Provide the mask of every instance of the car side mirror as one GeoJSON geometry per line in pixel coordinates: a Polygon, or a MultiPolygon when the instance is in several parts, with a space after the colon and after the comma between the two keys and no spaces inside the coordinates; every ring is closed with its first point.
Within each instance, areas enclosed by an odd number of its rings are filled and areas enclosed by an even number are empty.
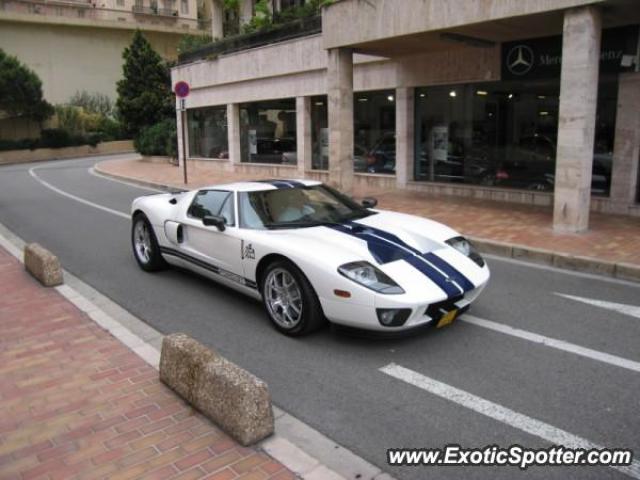
{"type": "Polygon", "coordinates": [[[215,226],[219,231],[223,231],[227,228],[225,225],[226,221],[224,217],[219,215],[208,215],[203,217],[202,221],[205,226],[215,226]]]}
{"type": "Polygon", "coordinates": [[[363,207],[368,208],[374,208],[377,204],[378,203],[377,199],[376,199],[372,197],[364,197],[361,203],[363,207]]]}

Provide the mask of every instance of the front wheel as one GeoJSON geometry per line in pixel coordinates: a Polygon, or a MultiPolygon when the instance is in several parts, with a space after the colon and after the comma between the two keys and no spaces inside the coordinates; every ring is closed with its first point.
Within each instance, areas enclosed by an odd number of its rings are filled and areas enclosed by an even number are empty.
{"type": "Polygon", "coordinates": [[[131,236],[134,257],[141,268],[148,272],[158,271],[166,268],[166,263],[161,255],[159,246],[152,227],[150,223],[144,214],[140,213],[133,217],[131,236]]]}
{"type": "Polygon", "coordinates": [[[320,328],[325,322],[324,316],[317,296],[313,288],[302,272],[290,262],[285,260],[280,260],[270,264],[265,271],[261,284],[262,299],[266,313],[276,329],[282,333],[292,336],[300,336],[308,334],[320,328]]]}

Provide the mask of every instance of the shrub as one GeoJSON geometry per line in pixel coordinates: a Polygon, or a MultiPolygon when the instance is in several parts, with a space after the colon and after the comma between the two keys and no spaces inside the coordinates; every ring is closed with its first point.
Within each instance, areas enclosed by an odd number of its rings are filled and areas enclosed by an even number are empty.
{"type": "Polygon", "coordinates": [[[176,123],[174,119],[166,119],[154,125],[143,129],[140,133],[134,140],[134,145],[136,149],[140,154],[150,156],[155,155],[175,157],[177,153],[177,142],[176,123]]]}
{"type": "Polygon", "coordinates": [[[92,114],[98,114],[102,116],[108,116],[113,117],[115,114],[115,107],[113,102],[107,95],[99,93],[90,93],[84,90],[76,92],[69,102],[70,105],[82,108],[85,112],[92,114]]]}
{"type": "Polygon", "coordinates": [[[54,129],[43,129],[41,132],[41,137],[39,143],[40,148],[61,148],[73,145],[74,138],[67,130],[60,128],[56,128],[54,129]]]}

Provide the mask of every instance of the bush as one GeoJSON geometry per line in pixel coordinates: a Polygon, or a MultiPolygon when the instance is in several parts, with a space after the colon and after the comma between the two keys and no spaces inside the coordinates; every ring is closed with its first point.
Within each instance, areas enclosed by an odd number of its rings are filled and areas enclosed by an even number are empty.
{"type": "Polygon", "coordinates": [[[22,139],[18,140],[0,140],[0,151],[15,150],[25,150],[27,149],[32,150],[36,149],[38,145],[39,139],[22,139]]]}
{"type": "Polygon", "coordinates": [[[143,129],[140,133],[134,140],[134,147],[140,154],[148,156],[158,155],[163,156],[176,157],[177,151],[177,134],[176,123],[174,119],[166,119],[154,125],[143,129]]]}
{"type": "Polygon", "coordinates": [[[113,117],[115,114],[115,105],[107,95],[96,92],[92,93],[82,90],[84,91],[77,91],[71,99],[70,98],[69,104],[73,106],[80,107],[85,111],[92,114],[98,114],[102,116],[108,116],[113,117]]]}
{"type": "Polygon", "coordinates": [[[72,146],[74,138],[67,130],[60,128],[53,129],[43,129],[41,132],[41,136],[39,146],[43,148],[61,148],[69,146],[72,146]]]}
{"type": "Polygon", "coordinates": [[[104,139],[101,133],[92,133],[87,135],[79,134],[73,134],[63,129],[56,128],[54,129],[45,129],[41,131],[41,137],[37,139],[5,140],[0,140],[0,151],[13,150],[23,150],[28,149],[33,150],[39,148],[60,148],[85,145],[89,145],[94,147],[104,139]]]}

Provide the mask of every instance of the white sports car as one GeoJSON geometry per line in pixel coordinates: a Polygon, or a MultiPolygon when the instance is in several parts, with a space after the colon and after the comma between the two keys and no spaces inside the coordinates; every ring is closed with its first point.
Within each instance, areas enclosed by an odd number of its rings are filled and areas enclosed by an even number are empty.
{"type": "Polygon", "coordinates": [[[483,259],[468,241],[448,227],[421,217],[374,209],[377,200],[368,198],[360,204],[320,182],[305,180],[267,180],[218,185],[187,192],[146,195],[132,202],[132,246],[137,263],[146,271],[160,270],[168,264],[187,268],[262,300],[267,314],[277,330],[289,335],[303,335],[316,329],[327,321],[362,329],[393,332],[433,324],[439,327],[449,324],[477,298],[489,279],[489,270],[483,259]]]}

